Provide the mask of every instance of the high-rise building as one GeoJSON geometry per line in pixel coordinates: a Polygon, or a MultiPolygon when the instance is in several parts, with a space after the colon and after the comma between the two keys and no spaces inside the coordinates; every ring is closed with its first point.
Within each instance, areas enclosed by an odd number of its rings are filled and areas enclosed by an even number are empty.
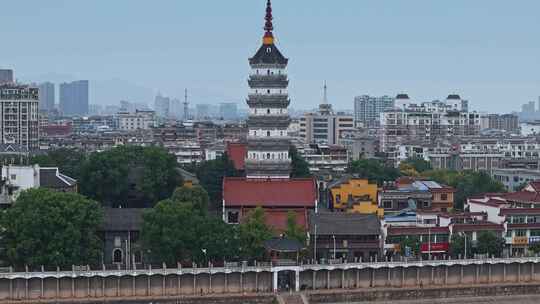
{"type": "Polygon", "coordinates": [[[40,102],[39,106],[40,110],[42,110],[48,112],[53,111],[55,107],[55,87],[54,83],[46,82],[39,85],[40,102]]]}
{"type": "Polygon", "coordinates": [[[89,80],[80,80],[69,83],[64,83],[60,84],[59,104],[61,112],[65,115],[70,116],[83,116],[89,113],[89,80]]]}
{"type": "Polygon", "coordinates": [[[381,118],[382,136],[381,145],[382,151],[387,153],[390,158],[396,158],[396,153],[399,153],[400,146],[414,144],[420,146],[424,146],[446,140],[455,139],[460,136],[470,136],[479,134],[480,128],[480,115],[475,112],[468,112],[468,104],[464,104],[459,96],[454,94],[449,96],[445,101],[436,101],[420,103],[411,103],[408,97],[404,94],[400,94],[396,101],[400,106],[382,113],[381,118]]]}
{"type": "Polygon", "coordinates": [[[125,131],[144,130],[148,130],[156,126],[155,121],[155,112],[151,111],[135,110],[135,112],[121,112],[117,114],[118,122],[119,129],[125,131]]]}
{"type": "Polygon", "coordinates": [[[343,113],[335,113],[332,109],[332,105],[328,103],[327,96],[327,88],[325,83],[323,103],[320,104],[318,112],[305,114],[304,116],[300,118],[300,123],[299,136],[307,143],[315,143],[335,145],[337,144],[342,133],[354,130],[354,116],[343,113]]]}
{"type": "Polygon", "coordinates": [[[154,109],[158,118],[169,118],[170,112],[170,98],[162,96],[161,94],[158,94],[155,99],[154,109]]]}
{"type": "Polygon", "coordinates": [[[13,70],[9,69],[0,69],[0,84],[10,83],[14,82],[13,74],[13,70]]]}
{"type": "Polygon", "coordinates": [[[518,115],[514,114],[489,114],[481,118],[483,121],[482,129],[503,130],[511,133],[518,134],[519,132],[519,119],[518,115]]]}
{"type": "Polygon", "coordinates": [[[224,120],[236,120],[238,116],[238,112],[237,105],[236,103],[221,103],[219,108],[220,112],[220,118],[224,120]]]}
{"type": "Polygon", "coordinates": [[[375,127],[379,125],[380,121],[380,114],[386,110],[393,108],[395,100],[389,96],[385,96],[375,97],[367,95],[363,95],[355,97],[354,106],[354,110],[355,122],[357,126],[368,127],[375,127]]]}
{"type": "Polygon", "coordinates": [[[30,150],[39,148],[39,89],[35,87],[11,84],[4,84],[0,86],[0,142],[3,144],[13,144],[18,145],[22,148],[30,150]]]}
{"type": "Polygon", "coordinates": [[[247,178],[289,178],[291,161],[289,157],[290,140],[287,135],[287,131],[290,121],[287,109],[290,103],[287,90],[289,82],[286,71],[288,59],[284,57],[277,47],[274,42],[271,4],[268,0],[265,21],[265,32],[262,45],[253,57],[249,59],[251,70],[248,82],[250,89],[247,102],[250,109],[250,113],[247,123],[249,129],[248,138],[248,151],[245,163],[247,178]]]}
{"type": "Polygon", "coordinates": [[[196,119],[199,120],[207,120],[211,118],[211,109],[210,111],[211,106],[208,104],[197,104],[196,107],[196,119]]]}

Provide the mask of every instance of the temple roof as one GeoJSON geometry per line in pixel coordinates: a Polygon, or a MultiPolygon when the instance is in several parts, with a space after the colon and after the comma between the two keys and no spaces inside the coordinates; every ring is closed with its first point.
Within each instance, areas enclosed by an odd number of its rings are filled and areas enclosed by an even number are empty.
{"type": "Polygon", "coordinates": [[[284,57],[275,44],[264,45],[264,43],[252,58],[249,59],[250,65],[267,64],[274,64],[285,65],[288,63],[288,59],[284,57]]]}

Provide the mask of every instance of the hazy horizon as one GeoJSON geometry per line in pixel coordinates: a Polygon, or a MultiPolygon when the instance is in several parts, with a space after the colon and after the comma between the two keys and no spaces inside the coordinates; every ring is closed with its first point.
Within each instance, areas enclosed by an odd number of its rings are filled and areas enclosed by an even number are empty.
{"type": "MultiPolygon", "coordinates": [[[[540,94],[540,19],[537,15],[540,10],[540,2],[528,0],[515,3],[499,0],[437,2],[424,0],[403,1],[392,3],[373,0],[309,1],[273,0],[276,33],[279,48],[290,60],[289,68],[291,107],[299,109],[312,109],[321,101],[323,81],[328,81],[329,101],[338,109],[352,109],[355,95],[393,95],[404,91],[417,101],[444,99],[449,93],[457,93],[470,101],[472,109],[487,112],[504,112],[519,111],[520,105],[529,101],[537,101],[540,94]]],[[[90,102],[94,104],[118,104],[120,98],[153,105],[153,98],[158,92],[171,97],[182,97],[184,88],[189,88],[191,103],[244,102],[247,93],[248,59],[261,44],[265,0],[209,1],[185,1],[164,0],[157,3],[139,0],[97,1],[37,0],[3,2],[0,17],[3,41],[10,41],[0,51],[0,67],[14,69],[18,79],[27,82],[58,82],[82,79],[91,80],[90,102]]]]}

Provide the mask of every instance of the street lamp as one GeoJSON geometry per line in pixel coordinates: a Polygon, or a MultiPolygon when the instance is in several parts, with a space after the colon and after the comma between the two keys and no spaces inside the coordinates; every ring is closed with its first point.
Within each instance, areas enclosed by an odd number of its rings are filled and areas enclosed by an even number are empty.
{"type": "Polygon", "coordinates": [[[461,233],[464,238],[464,259],[467,259],[467,236],[465,232],[463,232],[461,233]]]}
{"type": "Polygon", "coordinates": [[[336,240],[335,235],[332,235],[333,241],[333,258],[335,261],[336,257],[336,240]]]}
{"type": "Polygon", "coordinates": [[[207,254],[207,250],[204,248],[200,250],[203,252],[203,253],[205,257],[205,262],[208,263],[207,254]]]}

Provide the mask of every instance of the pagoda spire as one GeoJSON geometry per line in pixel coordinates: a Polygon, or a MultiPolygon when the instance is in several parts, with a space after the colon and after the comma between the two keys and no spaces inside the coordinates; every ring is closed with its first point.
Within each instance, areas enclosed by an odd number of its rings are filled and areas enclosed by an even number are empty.
{"type": "Polygon", "coordinates": [[[271,0],[267,0],[266,14],[265,19],[266,20],[264,29],[265,33],[263,39],[263,44],[268,45],[274,44],[274,40],[273,31],[274,27],[273,26],[273,21],[271,0]]]}

